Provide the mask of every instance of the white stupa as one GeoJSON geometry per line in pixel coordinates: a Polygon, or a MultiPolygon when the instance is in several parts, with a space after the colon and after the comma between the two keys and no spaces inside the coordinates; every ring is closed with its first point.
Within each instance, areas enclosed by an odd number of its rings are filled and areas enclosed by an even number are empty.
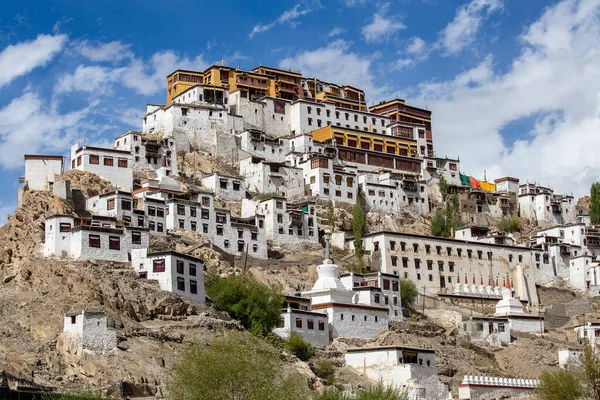
{"type": "Polygon", "coordinates": [[[503,298],[497,303],[495,317],[503,317],[517,315],[525,315],[524,307],[519,299],[513,297],[513,294],[511,290],[507,288],[502,288],[502,294],[503,298]]]}
{"type": "Polygon", "coordinates": [[[354,291],[346,289],[339,277],[339,266],[335,264],[330,257],[329,238],[326,241],[325,258],[323,263],[317,267],[318,278],[313,287],[310,291],[303,292],[302,296],[310,298],[312,305],[327,303],[353,303],[354,291]]]}

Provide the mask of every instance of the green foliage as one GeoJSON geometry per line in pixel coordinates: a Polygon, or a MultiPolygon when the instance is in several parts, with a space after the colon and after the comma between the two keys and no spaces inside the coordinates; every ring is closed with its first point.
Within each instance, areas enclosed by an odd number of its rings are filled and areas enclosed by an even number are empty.
{"type": "Polygon", "coordinates": [[[594,182],[591,187],[590,192],[591,197],[590,200],[590,204],[588,212],[593,225],[600,225],[600,182],[594,182]]]}
{"type": "Polygon", "coordinates": [[[363,244],[363,239],[366,232],[366,217],[363,210],[361,206],[356,203],[352,209],[352,228],[353,232],[354,240],[355,253],[358,258],[362,259],[364,253],[363,244]]]}
{"type": "Polygon", "coordinates": [[[432,218],[431,225],[431,232],[433,236],[450,237],[453,231],[462,224],[459,213],[459,200],[457,195],[455,193],[450,202],[446,202],[443,209],[437,211],[432,218]]]}
{"type": "Polygon", "coordinates": [[[304,341],[300,334],[296,332],[292,332],[289,338],[284,341],[284,348],[294,355],[299,359],[303,361],[308,361],[313,355],[313,348],[310,342],[304,341]]]}
{"type": "Polygon", "coordinates": [[[332,200],[329,200],[327,204],[327,214],[328,224],[332,233],[335,231],[335,221],[334,206],[332,200]]]}
{"type": "Polygon", "coordinates": [[[508,233],[517,232],[521,230],[521,220],[517,217],[513,217],[505,216],[498,222],[497,226],[499,231],[508,233]]]}
{"type": "Polygon", "coordinates": [[[448,194],[449,190],[449,185],[446,180],[444,176],[442,175],[440,178],[438,183],[440,192],[442,196],[442,200],[443,202],[446,198],[448,194]]]}
{"type": "Polygon", "coordinates": [[[278,351],[262,340],[246,333],[232,331],[220,336],[215,336],[212,345],[194,343],[188,346],[180,362],[173,368],[167,387],[171,400],[211,400],[215,399],[280,400],[310,399],[306,379],[296,372],[286,373],[278,351]]]}
{"type": "Polygon", "coordinates": [[[600,355],[596,353],[590,344],[587,342],[583,349],[583,352],[580,359],[581,363],[580,374],[580,378],[584,383],[587,393],[592,399],[599,400],[600,398],[600,355]]]}
{"type": "Polygon", "coordinates": [[[411,308],[415,303],[418,295],[418,291],[415,283],[408,279],[400,279],[400,295],[402,304],[404,307],[411,308]]]}
{"type": "Polygon", "coordinates": [[[276,324],[279,318],[283,301],[280,288],[263,284],[255,280],[250,273],[240,275],[223,278],[213,275],[207,275],[205,284],[207,294],[216,305],[229,313],[231,317],[240,321],[242,325],[257,335],[267,335],[276,324]]]}
{"type": "Polygon", "coordinates": [[[314,372],[317,376],[325,381],[325,385],[330,386],[334,383],[335,377],[335,373],[334,369],[333,364],[330,360],[321,360],[317,365],[314,372]]]}
{"type": "Polygon", "coordinates": [[[392,387],[384,387],[380,382],[380,384],[366,388],[358,393],[356,396],[352,396],[338,389],[328,389],[322,396],[317,396],[316,400],[408,400],[408,393],[404,390],[399,390],[392,387]]]}
{"type": "Polygon", "coordinates": [[[101,400],[102,398],[101,396],[91,393],[86,393],[82,391],[75,391],[71,393],[67,393],[59,395],[49,394],[43,393],[41,396],[41,400],[101,400]]]}
{"type": "Polygon", "coordinates": [[[583,394],[583,388],[575,373],[569,370],[559,369],[554,370],[544,370],[539,377],[540,381],[540,385],[538,389],[536,389],[537,396],[542,400],[578,400],[583,394]]]}
{"type": "Polygon", "coordinates": [[[281,197],[281,194],[270,192],[268,193],[264,193],[256,195],[254,199],[258,201],[262,201],[270,199],[274,197],[281,197]]]}

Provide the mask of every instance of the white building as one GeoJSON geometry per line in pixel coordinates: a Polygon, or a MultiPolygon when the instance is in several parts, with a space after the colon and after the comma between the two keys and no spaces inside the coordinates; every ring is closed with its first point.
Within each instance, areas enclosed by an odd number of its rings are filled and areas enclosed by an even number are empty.
{"type": "Polygon", "coordinates": [[[305,193],[309,196],[332,200],[334,203],[338,201],[354,204],[357,202],[358,187],[357,176],[354,168],[345,168],[334,166],[334,160],[330,158],[322,156],[313,156],[305,160],[298,162],[298,166],[302,168],[304,172],[304,183],[307,189],[305,193]]]}
{"type": "Polygon", "coordinates": [[[524,313],[524,307],[521,301],[513,297],[513,293],[510,289],[504,288],[502,291],[503,298],[497,303],[496,308],[495,317],[508,319],[510,330],[516,331],[527,332],[537,334],[543,334],[544,330],[544,316],[538,313],[538,315],[528,314],[524,313]]]}
{"type": "Polygon", "coordinates": [[[500,347],[509,344],[511,340],[510,333],[510,326],[508,318],[482,317],[471,317],[465,318],[461,316],[457,316],[456,323],[459,333],[460,334],[467,335],[472,343],[484,343],[493,347],[500,347]]]}
{"type": "Polygon", "coordinates": [[[64,171],[64,156],[40,155],[24,155],[25,165],[24,185],[31,190],[53,191],[53,186],[55,182],[55,175],[61,175],[64,171]]]}
{"type": "Polygon", "coordinates": [[[188,152],[191,150],[195,151],[206,152],[212,155],[224,157],[230,160],[233,155],[231,150],[235,148],[235,134],[243,131],[243,120],[241,116],[234,115],[229,113],[226,105],[203,102],[195,104],[172,103],[168,105],[147,105],[146,114],[143,119],[143,132],[147,134],[156,134],[162,139],[173,139],[176,151],[188,152]]]}
{"type": "Polygon", "coordinates": [[[130,152],[126,151],[87,146],[81,146],[77,143],[71,147],[71,168],[83,171],[89,171],[107,180],[119,189],[128,192],[133,191],[133,181],[132,156],[130,152]]]}
{"type": "Polygon", "coordinates": [[[257,99],[253,99],[243,96],[241,90],[230,94],[230,109],[232,113],[243,118],[243,123],[244,129],[259,130],[272,137],[288,136],[290,133],[290,125],[291,103],[289,100],[279,98],[263,97],[257,99]]]}
{"type": "Polygon", "coordinates": [[[465,376],[462,382],[459,386],[459,400],[497,399],[528,397],[534,394],[535,389],[539,387],[540,383],[539,380],[533,379],[509,378],[485,376],[465,376]]]}
{"type": "Polygon", "coordinates": [[[202,179],[201,182],[203,186],[209,189],[214,193],[215,197],[230,201],[242,201],[246,196],[244,188],[245,187],[244,178],[240,176],[232,176],[219,173],[215,173],[202,179]]]}
{"type": "Polygon", "coordinates": [[[239,159],[244,159],[248,157],[256,157],[261,158],[268,162],[272,162],[281,163],[285,161],[289,148],[290,139],[285,137],[272,137],[267,135],[262,131],[250,129],[236,135],[236,141],[238,144],[238,149],[239,159]]]}
{"type": "Polygon", "coordinates": [[[387,171],[382,171],[379,173],[370,173],[366,172],[359,175],[358,180],[361,191],[361,198],[366,209],[373,212],[394,213],[400,212],[404,207],[414,204],[421,214],[425,215],[429,213],[428,187],[424,181],[419,181],[412,175],[393,174],[387,171]]]}
{"type": "Polygon", "coordinates": [[[114,148],[117,150],[127,151],[131,153],[133,157],[133,163],[132,168],[136,171],[155,171],[160,168],[166,168],[170,173],[174,174],[178,173],[175,142],[172,138],[159,139],[150,135],[134,131],[129,131],[116,137],[114,143],[114,148]]]}
{"type": "Polygon", "coordinates": [[[283,309],[279,320],[277,326],[272,332],[285,339],[289,338],[292,332],[298,333],[304,340],[309,342],[314,346],[327,346],[329,343],[329,332],[328,315],[321,312],[316,312],[289,307],[283,309]]]}
{"type": "Polygon", "coordinates": [[[84,309],[80,312],[72,313],[68,313],[64,315],[64,334],[69,337],[77,343],[77,356],[80,357],[84,353],[104,353],[112,350],[117,347],[117,338],[115,330],[107,328],[107,318],[105,312],[96,312],[84,309]]]}
{"type": "Polygon", "coordinates": [[[240,172],[245,178],[245,185],[247,190],[252,193],[259,193],[263,194],[270,193],[278,194],[289,199],[292,199],[304,196],[304,181],[303,170],[299,168],[289,166],[282,163],[269,162],[255,157],[249,157],[240,161],[240,172]]]}
{"type": "Polygon", "coordinates": [[[543,221],[551,226],[555,225],[568,224],[574,223],[576,219],[574,196],[568,195],[555,195],[552,189],[534,184],[523,184],[519,186],[518,200],[520,217],[526,218],[535,223],[539,223],[543,221]]]}
{"type": "Polygon", "coordinates": [[[242,217],[248,218],[258,215],[263,216],[265,225],[266,238],[271,241],[276,245],[290,249],[299,250],[303,249],[307,245],[318,245],[318,235],[317,218],[315,212],[315,203],[310,201],[296,203],[287,201],[284,197],[275,196],[261,201],[253,200],[244,200],[242,203],[242,217]]]}
{"type": "Polygon", "coordinates": [[[204,264],[201,259],[173,251],[169,251],[148,253],[146,248],[132,251],[132,266],[142,279],[157,280],[161,290],[168,291],[189,299],[198,303],[204,303],[206,299],[204,281],[204,264]]]}
{"type": "Polygon", "coordinates": [[[570,366],[576,366],[580,365],[580,358],[583,353],[581,349],[577,349],[569,348],[570,349],[558,350],[559,367],[564,369],[570,366]]]}
{"type": "Polygon", "coordinates": [[[346,365],[353,368],[375,382],[381,382],[385,386],[392,386],[400,389],[408,386],[411,380],[415,381],[426,390],[416,395],[409,393],[410,398],[417,400],[446,400],[448,396],[448,388],[439,381],[434,350],[394,346],[351,348],[346,351],[345,359],[346,365]]]}
{"type": "MultiPolygon", "coordinates": [[[[425,287],[427,291],[434,293],[451,294],[455,292],[459,283],[461,293],[473,297],[500,298],[501,293],[497,290],[508,277],[509,285],[520,299],[531,304],[538,304],[534,272],[531,266],[531,255],[538,252],[525,247],[502,245],[412,234],[382,231],[368,234],[363,238],[363,247],[371,258],[371,269],[398,276],[402,279],[410,279],[419,287],[425,287]]],[[[345,246],[350,249],[354,248],[353,238],[348,238],[345,246]]]]}
{"type": "Polygon", "coordinates": [[[331,338],[340,337],[354,337],[371,339],[377,336],[388,328],[389,311],[387,307],[365,305],[357,303],[359,297],[356,292],[346,288],[339,278],[339,267],[326,257],[323,264],[317,267],[318,279],[312,289],[307,292],[303,292],[303,296],[311,299],[311,307],[313,311],[319,311],[327,314],[330,326],[330,334],[331,338]]]}
{"type": "Polygon", "coordinates": [[[439,182],[442,177],[445,179],[448,184],[448,192],[451,194],[460,193],[471,188],[464,185],[463,184],[460,179],[460,159],[454,159],[434,157],[425,157],[422,166],[421,178],[427,183],[430,198],[442,202],[442,197],[439,188],[439,182]]]}
{"type": "Polygon", "coordinates": [[[65,257],[76,259],[90,259],[123,262],[128,262],[132,249],[148,248],[149,244],[149,234],[147,228],[133,227],[127,227],[117,228],[114,220],[101,224],[97,222],[93,225],[85,225],[86,221],[79,220],[69,215],[54,215],[47,218],[45,222],[45,236],[43,252],[44,256],[65,257]]]}
{"type": "Polygon", "coordinates": [[[378,272],[359,274],[351,273],[341,274],[340,279],[346,289],[355,291],[358,295],[358,303],[367,305],[378,306],[383,306],[389,308],[389,319],[402,319],[402,305],[400,293],[400,278],[397,276],[378,272]]]}
{"type": "Polygon", "coordinates": [[[600,322],[587,322],[587,323],[575,326],[574,329],[576,333],[578,341],[582,345],[588,342],[597,353],[599,350],[598,346],[600,343],[600,322]]]}
{"type": "Polygon", "coordinates": [[[114,191],[91,197],[87,201],[86,209],[95,215],[115,218],[125,226],[142,227],[146,227],[145,214],[144,210],[135,209],[134,200],[131,194],[126,192],[114,191]]]}

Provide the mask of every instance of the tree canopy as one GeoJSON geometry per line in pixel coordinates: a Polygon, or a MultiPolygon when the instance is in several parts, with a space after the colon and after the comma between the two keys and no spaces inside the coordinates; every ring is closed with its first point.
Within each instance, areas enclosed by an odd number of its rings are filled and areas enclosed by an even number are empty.
{"type": "Polygon", "coordinates": [[[595,182],[591,185],[590,194],[590,204],[588,212],[593,225],[600,225],[600,182],[595,182]]]}
{"type": "Polygon", "coordinates": [[[170,397],[175,400],[212,400],[216,399],[247,400],[299,400],[312,398],[305,377],[294,371],[286,372],[277,350],[263,340],[247,333],[234,331],[215,336],[211,345],[195,343],[189,345],[180,361],[172,370],[167,387],[170,397]]]}

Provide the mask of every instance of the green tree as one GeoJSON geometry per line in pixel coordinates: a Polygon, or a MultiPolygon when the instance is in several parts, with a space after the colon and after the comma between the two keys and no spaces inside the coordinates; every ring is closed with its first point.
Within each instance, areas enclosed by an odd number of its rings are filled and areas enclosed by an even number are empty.
{"type": "Polygon", "coordinates": [[[596,353],[590,344],[586,343],[583,348],[583,352],[580,359],[581,363],[579,370],[587,392],[590,397],[595,400],[600,400],[600,355],[596,353]]]}
{"type": "Polygon", "coordinates": [[[385,387],[381,382],[377,385],[368,387],[359,392],[354,396],[347,394],[339,389],[331,389],[327,390],[321,396],[317,396],[316,400],[395,400],[408,400],[408,394],[406,390],[401,390],[391,387],[385,387]]]}
{"type": "Polygon", "coordinates": [[[310,342],[304,340],[300,334],[296,332],[292,332],[289,338],[283,342],[284,348],[294,355],[299,359],[303,361],[308,361],[313,355],[313,348],[310,342]]]}
{"type": "Polygon", "coordinates": [[[276,324],[279,318],[283,301],[280,288],[260,283],[249,272],[245,274],[223,278],[213,275],[207,275],[206,282],[206,292],[215,305],[228,312],[232,318],[239,320],[243,326],[258,335],[267,335],[276,324]]]}
{"type": "Polygon", "coordinates": [[[415,303],[418,295],[418,291],[415,283],[408,279],[400,279],[400,296],[403,307],[411,308],[415,303]]]}
{"type": "Polygon", "coordinates": [[[521,230],[521,220],[517,217],[512,217],[506,216],[501,219],[500,220],[497,225],[499,231],[509,233],[516,232],[521,230]]]}
{"type": "Polygon", "coordinates": [[[572,371],[563,369],[558,369],[554,370],[544,370],[539,377],[540,381],[540,385],[536,391],[538,397],[542,400],[577,400],[581,398],[583,394],[583,388],[577,376],[577,374],[572,371]]]}
{"type": "Polygon", "coordinates": [[[329,200],[327,204],[327,214],[328,224],[332,233],[335,231],[335,221],[334,206],[332,200],[329,200]]]}
{"type": "Polygon", "coordinates": [[[438,210],[432,218],[431,225],[431,232],[433,236],[448,237],[452,236],[452,232],[458,227],[461,226],[462,222],[460,218],[459,198],[455,193],[451,200],[444,203],[444,208],[438,210]]]}
{"type": "Polygon", "coordinates": [[[362,208],[359,204],[355,204],[352,210],[352,225],[354,240],[354,247],[356,259],[356,263],[353,267],[354,272],[362,272],[363,267],[363,258],[364,252],[363,243],[363,239],[366,232],[366,217],[364,212],[362,208]]]}
{"type": "Polygon", "coordinates": [[[588,212],[590,218],[593,225],[600,225],[600,182],[595,182],[591,185],[590,194],[591,194],[590,199],[590,204],[588,212]]]}
{"type": "Polygon", "coordinates": [[[442,196],[442,200],[443,202],[446,198],[448,194],[449,190],[449,186],[444,176],[442,175],[439,180],[438,184],[440,192],[442,196]]]}
{"type": "Polygon", "coordinates": [[[311,398],[306,379],[296,372],[286,372],[277,350],[259,338],[243,332],[232,331],[219,336],[215,336],[211,345],[195,343],[189,345],[180,361],[172,370],[167,386],[170,397],[175,400],[211,400],[215,399],[248,400],[290,400],[311,398]]]}

